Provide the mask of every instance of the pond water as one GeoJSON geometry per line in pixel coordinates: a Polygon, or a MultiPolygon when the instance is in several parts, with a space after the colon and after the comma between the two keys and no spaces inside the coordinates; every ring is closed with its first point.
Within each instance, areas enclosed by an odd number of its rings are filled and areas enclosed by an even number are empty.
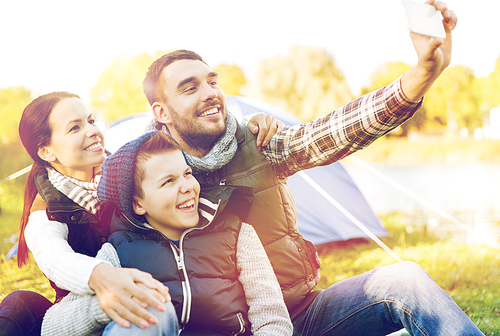
{"type": "Polygon", "coordinates": [[[461,240],[478,242],[486,242],[496,246],[500,240],[500,164],[495,164],[483,162],[465,163],[425,163],[405,166],[376,163],[370,163],[368,169],[363,163],[357,164],[356,158],[352,160],[347,157],[342,163],[357,185],[376,214],[381,214],[395,212],[403,212],[415,217],[415,225],[424,224],[439,234],[461,240]],[[442,213],[447,214],[467,226],[473,228],[474,234],[469,233],[462,227],[443,217],[442,213]]]}

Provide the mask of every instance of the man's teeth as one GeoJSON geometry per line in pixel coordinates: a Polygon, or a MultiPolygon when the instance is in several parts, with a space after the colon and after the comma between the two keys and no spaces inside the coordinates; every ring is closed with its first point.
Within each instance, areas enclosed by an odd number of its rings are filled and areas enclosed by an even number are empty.
{"type": "Polygon", "coordinates": [[[217,114],[219,110],[217,107],[215,107],[211,109],[204,112],[200,114],[200,117],[202,117],[210,115],[217,114]]]}
{"type": "Polygon", "coordinates": [[[94,144],[86,148],[85,149],[85,150],[90,151],[97,149],[102,148],[102,147],[101,143],[98,143],[94,144]]]}
{"type": "Polygon", "coordinates": [[[190,200],[183,204],[178,206],[179,209],[185,208],[193,206],[195,202],[193,201],[195,200],[190,200]]]}

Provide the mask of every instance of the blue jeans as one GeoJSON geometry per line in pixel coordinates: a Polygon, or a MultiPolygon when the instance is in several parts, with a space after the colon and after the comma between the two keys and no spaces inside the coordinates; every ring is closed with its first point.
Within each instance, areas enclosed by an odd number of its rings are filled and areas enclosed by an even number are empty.
{"type": "Polygon", "coordinates": [[[20,336],[24,335],[29,336],[40,335],[43,317],[46,311],[53,304],[43,296],[37,293],[29,291],[14,291],[4,298],[0,304],[0,336],[20,336]]]}
{"type": "Polygon", "coordinates": [[[480,331],[454,301],[434,281],[421,267],[411,261],[379,268],[333,285],[319,294],[307,309],[293,321],[294,327],[294,336],[357,335],[386,335],[404,328],[412,335],[451,335],[455,336],[464,335],[483,335],[480,331]]]}
{"type": "Polygon", "coordinates": [[[130,328],[125,328],[112,321],[107,325],[102,335],[103,336],[125,336],[129,335],[158,336],[179,336],[179,331],[177,318],[174,306],[170,301],[164,304],[166,309],[165,312],[160,312],[148,306],[148,311],[155,315],[159,321],[157,325],[150,324],[150,327],[144,329],[132,324],[130,328]]]}

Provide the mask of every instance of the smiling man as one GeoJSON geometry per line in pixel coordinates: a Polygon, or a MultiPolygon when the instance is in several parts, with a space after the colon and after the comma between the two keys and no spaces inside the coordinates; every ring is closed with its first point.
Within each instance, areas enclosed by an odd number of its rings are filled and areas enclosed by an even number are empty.
{"type": "Polygon", "coordinates": [[[169,99],[159,99],[151,104],[155,114],[164,120],[166,125],[176,125],[169,128],[173,137],[178,140],[183,148],[188,148],[198,156],[203,156],[210,151],[220,137],[224,134],[226,127],[225,97],[218,85],[218,75],[203,62],[194,62],[190,60],[180,60],[165,68],[161,77],[170,79],[164,81],[164,92],[169,92],[169,99]],[[201,94],[203,103],[199,103],[201,94]]]}
{"type": "Polygon", "coordinates": [[[442,3],[430,0],[431,4],[441,11],[447,36],[445,40],[411,35],[419,63],[407,73],[389,85],[356,100],[317,120],[287,128],[275,135],[268,144],[263,143],[261,151],[252,132],[238,123],[226,108],[224,94],[218,84],[217,75],[198,54],[187,50],[179,50],[164,55],[152,63],[144,81],[144,90],[157,121],[156,127],[170,134],[178,141],[185,153],[186,159],[200,183],[210,185],[224,184],[250,186],[254,191],[254,202],[245,220],[255,228],[271,261],[294,325],[294,335],[349,335],[353,334],[384,335],[405,328],[412,334],[444,335],[481,335],[480,331],[445,292],[416,264],[407,262],[381,268],[335,284],[323,291],[313,291],[319,280],[319,262],[314,246],[303,238],[297,228],[295,203],[285,179],[298,171],[332,163],[366,146],[407,120],[421,107],[423,96],[451,61],[451,30],[456,26],[457,16],[442,3]]]}

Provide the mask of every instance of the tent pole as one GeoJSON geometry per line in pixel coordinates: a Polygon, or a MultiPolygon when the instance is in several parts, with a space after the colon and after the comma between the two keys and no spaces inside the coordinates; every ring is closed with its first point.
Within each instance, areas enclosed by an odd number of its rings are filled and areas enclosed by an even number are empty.
{"type": "Polygon", "coordinates": [[[378,245],[383,249],[397,261],[399,262],[403,262],[403,260],[364,225],[331,196],[312,179],[303,171],[299,171],[297,174],[300,176],[308,183],[343,214],[357,226],[366,234],[378,245]]]}
{"type": "Polygon", "coordinates": [[[24,168],[15,173],[14,173],[9,176],[5,178],[0,181],[0,185],[11,180],[13,180],[20,176],[21,176],[29,172],[32,166],[32,165],[29,166],[24,168]]]}
{"type": "MultiPolygon", "coordinates": [[[[383,174],[378,171],[360,159],[351,155],[349,157],[352,161],[366,169],[377,176],[390,184],[394,187],[410,197],[421,204],[427,207],[439,215],[455,224],[470,234],[474,236],[479,237],[480,235],[477,231],[455,218],[436,206],[413,192],[402,185],[383,174]]],[[[492,243],[486,242],[489,246],[495,247],[492,243]]]]}

